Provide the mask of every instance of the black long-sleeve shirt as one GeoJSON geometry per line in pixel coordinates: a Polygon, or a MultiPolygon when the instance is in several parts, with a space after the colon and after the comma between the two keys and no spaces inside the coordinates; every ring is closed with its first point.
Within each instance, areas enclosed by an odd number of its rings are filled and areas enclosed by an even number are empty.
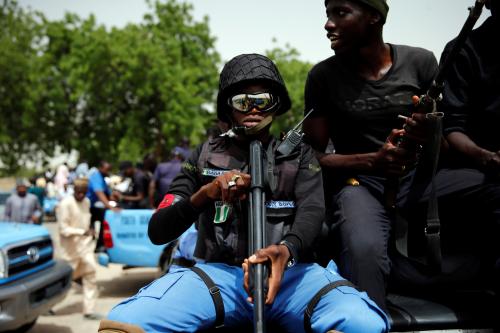
{"type": "MultiPolygon", "coordinates": [[[[323,189],[321,171],[318,163],[311,148],[303,143],[299,152],[284,162],[277,161],[274,174],[278,174],[277,183],[277,189],[273,191],[268,190],[267,197],[272,204],[267,207],[268,222],[272,223],[289,212],[292,224],[280,238],[291,242],[299,254],[308,254],[319,231],[325,214],[323,189]],[[276,208],[280,205],[291,205],[289,207],[276,208]]],[[[213,214],[213,204],[198,210],[190,204],[190,196],[198,191],[203,185],[213,180],[214,176],[221,171],[235,169],[247,172],[248,164],[248,148],[228,139],[217,139],[213,149],[216,153],[211,152],[205,165],[200,166],[199,160],[202,153],[202,145],[197,149],[183,166],[179,175],[174,179],[169,190],[169,194],[174,195],[180,200],[173,205],[157,210],[153,215],[149,224],[148,234],[153,243],[162,244],[177,238],[194,222],[198,220],[202,223],[200,216],[207,213],[213,214]],[[221,168],[213,164],[218,164],[215,155],[220,161],[225,159],[228,163],[221,168]],[[221,145],[222,140],[227,141],[221,145]]],[[[214,226],[212,214],[211,221],[204,220],[205,225],[198,237],[207,240],[215,242],[215,238],[212,231],[207,229],[214,226]]],[[[209,261],[219,261],[219,258],[207,254],[209,261]]],[[[210,241],[204,250],[209,251],[212,247],[210,241]]],[[[274,159],[274,149],[268,149],[274,159]]],[[[275,146],[277,142],[273,140],[270,145],[275,146]]],[[[240,223],[236,221],[228,221],[225,223],[240,223]]],[[[246,235],[237,239],[247,239],[246,235]]],[[[196,251],[199,257],[199,245],[196,251]]]]}
{"type": "MultiPolygon", "coordinates": [[[[498,33],[500,29],[500,23],[498,18],[490,17],[478,28],[472,32],[453,64],[445,82],[442,102],[439,109],[445,113],[444,122],[444,134],[447,135],[453,132],[461,132],[465,134],[480,147],[496,152],[500,150],[500,137],[499,133],[500,115],[500,46],[498,42],[498,33]]],[[[464,165],[463,157],[458,156],[448,162],[454,165],[464,165]]],[[[444,49],[442,59],[449,53],[455,41],[451,41],[444,49]]]]}

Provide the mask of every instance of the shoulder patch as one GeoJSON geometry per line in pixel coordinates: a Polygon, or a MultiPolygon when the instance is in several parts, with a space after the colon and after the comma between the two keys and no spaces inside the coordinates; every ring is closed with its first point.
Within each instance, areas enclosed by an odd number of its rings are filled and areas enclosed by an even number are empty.
{"type": "Polygon", "coordinates": [[[309,166],[309,170],[310,170],[316,173],[321,171],[321,167],[319,165],[310,163],[309,166]]]}
{"type": "Polygon", "coordinates": [[[163,199],[159,205],[157,209],[158,210],[168,207],[174,204],[176,200],[176,198],[174,194],[166,194],[163,199]]]}
{"type": "Polygon", "coordinates": [[[231,213],[233,206],[229,203],[225,203],[221,201],[215,201],[214,203],[215,209],[215,213],[213,223],[218,224],[226,222],[228,218],[231,213]]]}
{"type": "Polygon", "coordinates": [[[192,172],[196,172],[198,168],[194,165],[186,162],[182,164],[182,168],[188,171],[192,172]]]}

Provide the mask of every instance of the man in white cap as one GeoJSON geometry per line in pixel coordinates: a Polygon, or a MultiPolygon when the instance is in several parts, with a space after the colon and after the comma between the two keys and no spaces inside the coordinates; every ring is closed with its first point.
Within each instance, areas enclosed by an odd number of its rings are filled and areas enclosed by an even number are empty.
{"type": "Polygon", "coordinates": [[[95,304],[98,294],[96,279],[96,270],[97,264],[94,255],[94,250],[95,246],[94,241],[95,232],[90,226],[91,219],[90,208],[90,201],[86,196],[88,188],[88,182],[86,178],[81,178],[74,181],[74,194],[63,199],[59,204],[57,213],[61,247],[62,253],[62,257],[69,262],[73,269],[73,279],[81,278],[83,287],[83,291],[84,297],[83,306],[84,318],[98,320],[102,318],[94,312],[95,304]]]}

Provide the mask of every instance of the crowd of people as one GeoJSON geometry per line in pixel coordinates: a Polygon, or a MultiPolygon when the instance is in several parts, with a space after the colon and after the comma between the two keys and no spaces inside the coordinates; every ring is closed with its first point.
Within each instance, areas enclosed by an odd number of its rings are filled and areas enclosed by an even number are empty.
{"type": "Polygon", "coordinates": [[[180,170],[180,164],[190,155],[189,140],[183,139],[160,164],[152,155],[146,155],[141,162],[123,161],[118,163],[118,168],[113,170],[112,163],[103,160],[91,168],[85,160],[74,167],[69,167],[67,163],[60,164],[54,171],[48,170],[29,179],[21,178],[17,179],[15,189],[6,204],[5,214],[2,218],[7,221],[41,224],[44,214],[49,215],[55,214],[57,203],[74,193],[75,181],[84,178],[89,180],[89,189],[88,196],[90,200],[94,218],[101,217],[102,211],[106,209],[122,208],[127,209],[148,209],[155,208],[166,193],[170,184],[175,176],[180,170]]]}
{"type": "Polygon", "coordinates": [[[112,175],[112,164],[106,161],[102,161],[91,169],[86,162],[82,162],[72,169],[65,163],[58,166],[53,174],[49,170],[41,175],[34,176],[30,180],[20,179],[16,181],[15,191],[7,198],[2,221],[35,224],[42,224],[44,216],[55,216],[57,222],[60,245],[60,257],[68,262],[73,267],[73,280],[80,284],[83,292],[83,315],[85,319],[98,320],[102,319],[102,315],[95,313],[95,306],[98,295],[96,276],[97,264],[94,252],[103,252],[103,228],[100,227],[106,210],[135,209],[151,209],[155,204],[154,200],[168,191],[168,187],[176,173],[180,172],[180,164],[190,153],[186,139],[173,150],[171,156],[157,166],[155,160],[150,156],[146,156],[141,163],[134,164],[129,161],[120,162],[117,175],[112,175]]]}

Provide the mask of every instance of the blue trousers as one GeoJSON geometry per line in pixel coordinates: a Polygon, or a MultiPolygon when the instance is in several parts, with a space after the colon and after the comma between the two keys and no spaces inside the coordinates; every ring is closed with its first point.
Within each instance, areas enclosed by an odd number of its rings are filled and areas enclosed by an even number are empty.
{"type": "MultiPolygon", "coordinates": [[[[206,285],[195,273],[188,269],[179,269],[160,278],[140,290],[138,294],[122,302],[113,308],[109,314],[108,319],[140,326],[147,332],[193,332],[212,327],[216,317],[215,307],[206,285]]],[[[312,331],[324,333],[332,328],[345,333],[387,332],[389,328],[388,318],[366,294],[350,287],[341,286],[324,295],[315,308],[311,320],[312,331]]],[[[298,264],[285,272],[279,292],[273,304],[266,307],[266,320],[273,322],[288,332],[304,332],[303,319],[305,308],[313,296],[324,286],[342,278],[337,272],[336,266],[332,261],[326,269],[316,264],[298,264]]],[[[253,317],[253,305],[246,301],[247,295],[243,287],[243,273],[240,267],[212,263],[196,265],[207,273],[221,290],[225,311],[225,319],[224,323],[226,327],[238,327],[252,325],[253,317]]]]}

